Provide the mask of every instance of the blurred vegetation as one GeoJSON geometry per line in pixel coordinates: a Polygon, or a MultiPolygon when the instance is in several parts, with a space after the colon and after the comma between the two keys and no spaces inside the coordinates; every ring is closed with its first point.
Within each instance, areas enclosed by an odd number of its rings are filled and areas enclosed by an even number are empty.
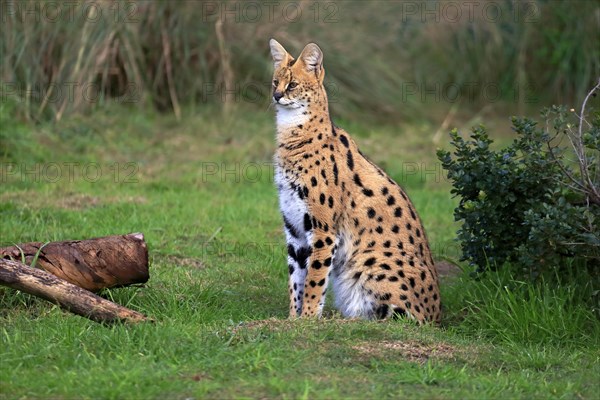
{"type": "Polygon", "coordinates": [[[514,104],[520,111],[530,103],[571,103],[580,98],[600,74],[600,49],[594,39],[600,37],[600,7],[597,1],[484,1],[473,3],[426,1],[371,1],[279,2],[271,6],[258,2],[225,1],[83,1],[75,4],[3,0],[0,30],[2,100],[14,99],[17,115],[26,120],[58,120],[70,113],[87,111],[110,100],[180,114],[187,107],[201,107],[213,102],[225,107],[236,102],[253,102],[257,107],[268,108],[271,66],[267,43],[270,37],[275,37],[296,55],[307,42],[315,41],[324,49],[329,95],[336,114],[344,117],[356,112],[389,121],[423,116],[430,112],[422,103],[448,108],[448,103],[477,109],[496,100],[514,104]]]}

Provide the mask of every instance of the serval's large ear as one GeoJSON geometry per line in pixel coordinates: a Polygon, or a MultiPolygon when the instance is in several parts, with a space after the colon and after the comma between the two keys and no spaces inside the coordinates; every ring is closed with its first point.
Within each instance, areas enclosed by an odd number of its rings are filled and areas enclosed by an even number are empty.
{"type": "Polygon", "coordinates": [[[321,76],[323,68],[322,66],[323,60],[323,54],[319,46],[314,43],[307,44],[298,58],[304,63],[305,67],[308,72],[316,72],[317,76],[321,76]]]}
{"type": "Polygon", "coordinates": [[[281,44],[274,39],[270,39],[270,47],[275,69],[277,69],[281,64],[288,65],[289,61],[293,59],[289,53],[285,49],[281,44]]]}

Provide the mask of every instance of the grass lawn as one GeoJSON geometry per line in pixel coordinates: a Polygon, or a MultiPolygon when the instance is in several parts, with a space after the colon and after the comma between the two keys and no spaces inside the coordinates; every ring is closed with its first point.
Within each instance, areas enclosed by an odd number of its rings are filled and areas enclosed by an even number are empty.
{"type": "MultiPolygon", "coordinates": [[[[211,110],[197,111],[178,124],[172,117],[117,109],[32,127],[15,121],[5,105],[0,111],[0,243],[6,245],[22,242],[78,239],[143,231],[150,249],[151,278],[146,286],[105,291],[104,296],[153,317],[153,324],[103,326],[65,312],[46,302],[0,287],[0,398],[341,398],[573,398],[596,399],[600,390],[600,324],[593,312],[581,304],[593,288],[528,284],[512,281],[507,274],[492,274],[478,283],[465,273],[444,279],[442,290],[445,312],[442,327],[418,327],[407,321],[374,322],[343,319],[327,305],[324,319],[287,321],[287,274],[285,245],[270,161],[275,147],[273,112],[238,109],[227,118],[211,110]]],[[[436,260],[457,260],[459,255],[452,212],[457,199],[452,199],[430,137],[436,127],[368,127],[336,121],[352,133],[364,152],[406,188],[426,225],[436,260]]]]}

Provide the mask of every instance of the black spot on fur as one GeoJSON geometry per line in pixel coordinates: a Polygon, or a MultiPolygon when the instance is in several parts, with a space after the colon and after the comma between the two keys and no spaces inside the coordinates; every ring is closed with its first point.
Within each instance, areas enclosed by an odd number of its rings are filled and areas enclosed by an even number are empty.
{"type": "Polygon", "coordinates": [[[406,310],[401,307],[395,307],[393,310],[394,314],[393,317],[398,318],[398,317],[402,317],[406,316],[406,310]]]}
{"type": "Polygon", "coordinates": [[[365,188],[363,190],[363,194],[368,197],[372,197],[374,194],[372,190],[365,188]]]}
{"type": "Polygon", "coordinates": [[[376,262],[376,258],[374,257],[370,257],[372,258],[367,259],[364,264],[366,266],[371,266],[375,264],[376,262]]]}
{"type": "Polygon", "coordinates": [[[286,229],[292,237],[297,238],[299,237],[299,233],[297,231],[285,217],[284,215],[283,220],[284,218],[284,224],[286,229]]]}
{"type": "Polygon", "coordinates": [[[317,185],[317,181],[315,177],[313,177],[315,176],[311,177],[311,185],[314,187],[318,186],[317,185]]]}
{"type": "Polygon", "coordinates": [[[323,205],[325,204],[325,200],[326,200],[325,196],[322,192],[320,195],[320,204],[323,205]]]}
{"type": "Polygon", "coordinates": [[[352,152],[349,150],[348,149],[347,156],[347,164],[348,168],[352,171],[354,167],[354,164],[352,152]]]}
{"type": "Polygon", "coordinates": [[[308,213],[305,213],[304,218],[304,229],[305,231],[309,231],[313,228],[312,227],[311,219],[308,213]]]}
{"type": "Polygon", "coordinates": [[[289,244],[287,248],[289,256],[296,261],[297,261],[297,255],[295,250],[293,246],[294,245],[289,244]]]}
{"type": "Polygon", "coordinates": [[[312,249],[308,247],[302,247],[296,251],[296,260],[298,264],[301,269],[305,269],[307,266],[308,257],[312,254],[312,249]]]}
{"type": "Polygon", "coordinates": [[[394,216],[399,218],[402,217],[402,208],[400,207],[396,207],[394,211],[394,216]]]}
{"type": "Polygon", "coordinates": [[[358,174],[354,174],[354,175],[353,179],[355,184],[360,187],[363,187],[363,185],[360,178],[358,174]]]}
{"type": "Polygon", "coordinates": [[[367,212],[367,216],[371,219],[373,219],[376,215],[376,213],[374,209],[370,207],[371,208],[368,208],[367,212]]]}
{"type": "Polygon", "coordinates": [[[375,314],[378,319],[383,319],[387,317],[389,309],[389,306],[386,304],[380,304],[375,310],[375,314]]]}
{"type": "Polygon", "coordinates": [[[349,143],[345,135],[341,134],[343,135],[340,135],[340,140],[345,147],[348,148],[349,148],[349,143]]]}
{"type": "Polygon", "coordinates": [[[338,185],[338,169],[337,165],[334,160],[333,168],[334,180],[334,184],[337,185],[338,185]]]}

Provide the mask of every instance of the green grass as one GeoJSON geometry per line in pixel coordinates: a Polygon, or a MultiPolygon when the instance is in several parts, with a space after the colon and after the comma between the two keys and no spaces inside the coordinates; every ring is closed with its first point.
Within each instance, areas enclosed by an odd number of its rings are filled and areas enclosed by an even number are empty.
{"type": "MultiPolygon", "coordinates": [[[[367,398],[595,398],[600,389],[600,324],[585,301],[593,287],[557,285],[550,281],[537,285],[514,282],[507,273],[493,274],[478,282],[469,278],[467,273],[443,282],[445,313],[442,327],[418,327],[407,321],[368,322],[343,320],[330,306],[320,321],[288,321],[284,238],[269,164],[274,148],[272,114],[239,109],[229,119],[208,108],[179,122],[172,117],[116,109],[32,128],[13,121],[5,103],[0,113],[3,175],[0,196],[0,242],[6,245],[19,242],[75,239],[142,231],[150,248],[151,278],[145,287],[108,290],[103,295],[153,318],[154,324],[105,326],[77,317],[45,302],[7,288],[0,288],[0,398],[367,398]],[[66,175],[51,183],[48,174],[23,173],[23,166],[97,163],[104,174],[93,182],[78,166],[72,180],[66,175]],[[261,166],[258,176],[248,166],[261,166]],[[9,162],[18,172],[6,173],[9,162]]],[[[339,121],[355,135],[364,152],[405,185],[425,223],[437,259],[458,257],[452,211],[456,204],[442,175],[414,173],[411,163],[425,163],[428,168],[435,168],[435,147],[426,133],[430,127],[406,126],[402,128],[354,126],[339,121]]]]}

